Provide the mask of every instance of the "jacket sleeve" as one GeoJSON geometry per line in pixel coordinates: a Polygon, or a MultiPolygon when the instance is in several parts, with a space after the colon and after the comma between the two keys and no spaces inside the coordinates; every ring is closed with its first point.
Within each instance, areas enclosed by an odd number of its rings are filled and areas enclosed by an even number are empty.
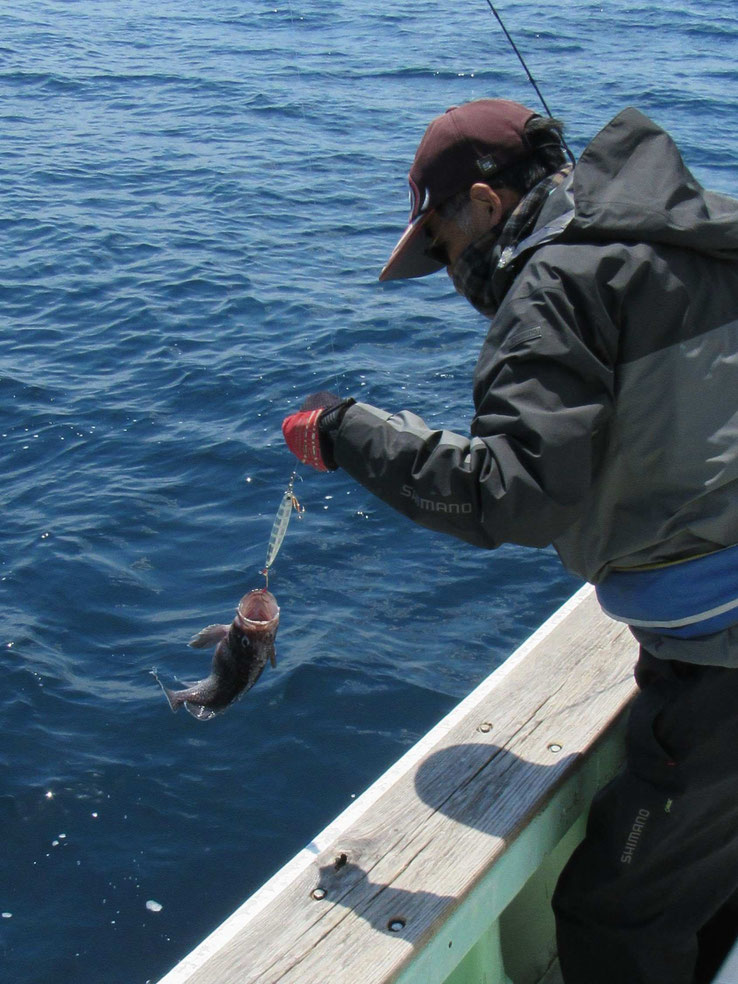
{"type": "Polygon", "coordinates": [[[475,372],[475,412],[468,437],[428,428],[421,418],[407,411],[391,414],[359,402],[347,411],[336,438],[335,453],[337,463],[371,492],[419,524],[483,547],[493,548],[505,542],[536,546],[549,545],[577,516],[590,486],[612,406],[614,327],[605,314],[597,290],[562,284],[561,274],[549,272],[532,287],[509,295],[492,324],[475,372]]]}

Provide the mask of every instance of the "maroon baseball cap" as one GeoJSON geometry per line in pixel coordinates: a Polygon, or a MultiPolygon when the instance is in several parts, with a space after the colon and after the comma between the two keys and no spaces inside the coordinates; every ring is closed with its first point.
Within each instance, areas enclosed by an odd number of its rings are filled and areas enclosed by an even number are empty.
{"type": "Polygon", "coordinates": [[[528,156],[530,149],[524,133],[525,123],[537,114],[518,103],[499,99],[482,99],[451,108],[430,123],[417,150],[409,175],[411,206],[409,223],[380,274],[379,281],[419,277],[441,270],[444,266],[425,253],[431,240],[425,226],[437,207],[456,193],[480,181],[488,181],[506,167],[528,156]]]}

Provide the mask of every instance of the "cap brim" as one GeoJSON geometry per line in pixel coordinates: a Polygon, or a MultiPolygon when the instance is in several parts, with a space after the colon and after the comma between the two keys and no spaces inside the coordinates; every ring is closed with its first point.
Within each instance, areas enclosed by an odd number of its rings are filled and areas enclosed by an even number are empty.
{"type": "Polygon", "coordinates": [[[428,256],[425,251],[431,243],[431,239],[425,227],[429,219],[435,213],[432,209],[420,215],[408,225],[379,276],[380,281],[421,277],[444,269],[444,265],[428,256]]]}

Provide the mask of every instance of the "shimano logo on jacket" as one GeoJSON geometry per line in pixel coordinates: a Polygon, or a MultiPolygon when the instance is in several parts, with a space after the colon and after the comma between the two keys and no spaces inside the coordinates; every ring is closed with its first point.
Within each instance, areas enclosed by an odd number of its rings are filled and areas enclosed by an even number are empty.
{"type": "Polygon", "coordinates": [[[472,502],[448,502],[444,500],[432,499],[420,497],[416,491],[409,485],[403,485],[401,491],[402,496],[410,499],[418,507],[425,510],[450,514],[464,515],[472,513],[472,502]]]}

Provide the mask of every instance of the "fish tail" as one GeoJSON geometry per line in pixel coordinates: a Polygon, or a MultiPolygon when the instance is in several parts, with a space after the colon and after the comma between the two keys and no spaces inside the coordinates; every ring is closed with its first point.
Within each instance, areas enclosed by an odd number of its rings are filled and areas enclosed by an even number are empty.
{"type": "Polygon", "coordinates": [[[177,693],[167,688],[162,685],[162,689],[168,701],[171,710],[176,713],[179,707],[184,703],[184,699],[180,697],[177,693]]]}
{"type": "Polygon", "coordinates": [[[166,687],[159,678],[157,671],[152,669],[151,674],[159,685],[167,699],[167,700],[172,711],[176,713],[179,707],[184,703],[184,699],[176,692],[166,687]]]}
{"type": "Polygon", "coordinates": [[[189,701],[183,701],[185,708],[189,713],[192,716],[198,720],[208,720],[214,717],[222,711],[218,710],[214,710],[201,705],[194,704],[189,701]]]}

